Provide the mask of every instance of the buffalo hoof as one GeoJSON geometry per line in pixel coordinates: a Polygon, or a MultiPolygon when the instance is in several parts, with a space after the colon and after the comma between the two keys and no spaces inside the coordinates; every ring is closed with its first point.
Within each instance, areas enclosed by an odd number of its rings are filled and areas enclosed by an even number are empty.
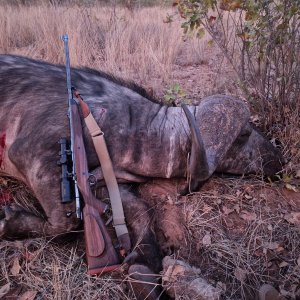
{"type": "Polygon", "coordinates": [[[159,299],[162,294],[162,290],[161,286],[158,282],[159,280],[159,276],[151,271],[147,266],[135,264],[130,267],[128,271],[130,279],[129,282],[132,288],[132,290],[137,300],[143,300],[145,299],[150,300],[154,300],[159,299]]]}

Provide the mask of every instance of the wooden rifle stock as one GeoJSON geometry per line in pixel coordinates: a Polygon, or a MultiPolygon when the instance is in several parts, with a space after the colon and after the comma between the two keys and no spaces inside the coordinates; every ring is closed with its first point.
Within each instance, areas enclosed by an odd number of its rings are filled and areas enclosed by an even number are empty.
{"type": "Polygon", "coordinates": [[[120,259],[112,243],[111,239],[100,215],[105,212],[107,205],[93,196],[89,184],[89,175],[87,163],[87,159],[82,134],[82,127],[78,107],[74,99],[71,100],[71,111],[73,123],[74,136],[73,147],[75,162],[75,169],[76,174],[78,187],[80,191],[85,204],[83,211],[84,228],[86,247],[86,254],[88,265],[88,273],[91,275],[108,272],[113,270],[120,266],[120,259]]]}

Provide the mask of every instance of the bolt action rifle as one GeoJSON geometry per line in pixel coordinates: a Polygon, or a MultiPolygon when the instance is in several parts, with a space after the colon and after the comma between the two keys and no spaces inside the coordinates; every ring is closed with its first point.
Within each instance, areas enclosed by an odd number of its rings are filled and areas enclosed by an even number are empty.
{"type": "Polygon", "coordinates": [[[66,60],[67,88],[68,92],[68,114],[70,125],[70,141],[64,139],[60,139],[61,148],[60,155],[60,163],[62,167],[61,183],[62,199],[63,204],[73,201],[74,197],[76,201],[76,214],[78,218],[83,218],[84,224],[84,229],[86,248],[86,254],[88,266],[88,273],[92,275],[111,271],[120,266],[120,257],[113,245],[107,230],[101,217],[109,207],[106,204],[94,197],[90,188],[89,181],[90,175],[88,171],[87,159],[83,139],[82,126],[77,103],[73,97],[73,93],[71,83],[70,65],[68,43],[68,35],[64,35],[63,38],[65,50],[66,60]],[[80,207],[81,199],[85,203],[82,211],[80,207]]]}

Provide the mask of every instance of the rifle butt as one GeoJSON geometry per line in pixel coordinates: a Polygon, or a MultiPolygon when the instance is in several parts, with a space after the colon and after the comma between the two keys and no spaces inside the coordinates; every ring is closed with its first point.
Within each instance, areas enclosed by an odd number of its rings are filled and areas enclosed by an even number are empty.
{"type": "Polygon", "coordinates": [[[101,274],[112,271],[116,269],[120,266],[120,258],[114,246],[103,221],[98,211],[94,207],[89,205],[85,205],[83,212],[84,226],[86,249],[86,253],[88,268],[88,274],[93,275],[101,274]]]}

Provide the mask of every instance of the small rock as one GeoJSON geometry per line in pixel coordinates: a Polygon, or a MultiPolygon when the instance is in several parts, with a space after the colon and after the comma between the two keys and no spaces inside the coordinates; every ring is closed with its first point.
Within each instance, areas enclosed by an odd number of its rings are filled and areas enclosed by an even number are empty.
{"type": "Polygon", "coordinates": [[[199,276],[200,272],[200,269],[195,268],[184,262],[179,260],[173,259],[167,255],[163,260],[163,275],[162,277],[163,285],[166,289],[169,296],[179,300],[184,295],[186,299],[211,300],[216,300],[220,299],[221,292],[221,288],[215,288],[210,284],[203,278],[199,276]]]}

